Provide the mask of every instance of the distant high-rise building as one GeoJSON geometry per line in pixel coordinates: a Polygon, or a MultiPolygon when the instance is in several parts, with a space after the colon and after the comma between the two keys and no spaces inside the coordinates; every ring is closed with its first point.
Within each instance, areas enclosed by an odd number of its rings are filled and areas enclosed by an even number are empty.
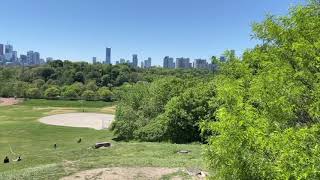
{"type": "Polygon", "coordinates": [[[225,56],[220,56],[220,61],[222,62],[226,62],[226,60],[225,56]]]}
{"type": "Polygon", "coordinates": [[[144,63],[145,62],[141,61],[141,68],[145,68],[144,63]]]}
{"type": "Polygon", "coordinates": [[[144,66],[142,67],[147,68],[151,68],[152,64],[151,66],[152,61],[151,63],[152,60],[150,56],[148,59],[144,61],[144,66]]]}
{"type": "Polygon", "coordinates": [[[5,53],[11,53],[13,50],[13,46],[8,44],[6,45],[5,46],[5,53]]]}
{"type": "Polygon", "coordinates": [[[33,63],[33,61],[34,57],[33,59],[34,53],[33,51],[28,51],[27,54],[27,63],[28,65],[32,65],[33,63]]]}
{"type": "Polygon", "coordinates": [[[105,61],[106,59],[105,64],[111,64],[111,48],[108,48],[107,46],[106,51],[106,57],[105,61]]]}
{"type": "Polygon", "coordinates": [[[2,44],[0,44],[0,56],[3,56],[4,54],[4,45],[2,44]]]}
{"type": "Polygon", "coordinates": [[[25,55],[20,55],[20,63],[23,64],[27,64],[27,56],[25,55]]]}
{"type": "Polygon", "coordinates": [[[190,60],[189,58],[185,58],[181,57],[182,58],[176,58],[176,68],[191,68],[192,66],[191,62],[190,64],[190,60]]]}
{"type": "Polygon", "coordinates": [[[92,57],[92,63],[95,64],[97,63],[97,58],[96,57],[92,57]]]}
{"type": "Polygon", "coordinates": [[[46,60],[47,63],[53,61],[53,58],[51,57],[47,57],[46,60]]]}
{"type": "Polygon", "coordinates": [[[27,64],[30,65],[36,65],[41,64],[40,58],[40,54],[39,52],[29,51],[27,53],[27,64]]]}
{"type": "Polygon", "coordinates": [[[138,67],[138,55],[137,54],[133,54],[132,59],[132,66],[134,67],[138,67]]]}
{"type": "Polygon", "coordinates": [[[212,64],[208,64],[208,69],[212,71],[213,71],[217,70],[218,66],[219,65],[215,64],[210,63],[212,64]]]}
{"type": "Polygon", "coordinates": [[[126,60],[122,58],[120,60],[120,64],[125,64],[126,62],[126,60]]]}
{"type": "Polygon", "coordinates": [[[45,64],[45,61],[42,57],[40,60],[40,64],[45,64]]]}
{"type": "Polygon", "coordinates": [[[194,68],[201,69],[207,69],[208,68],[208,64],[206,60],[204,59],[195,59],[194,64],[194,68]]]}
{"type": "Polygon", "coordinates": [[[17,62],[18,58],[17,51],[12,51],[12,57],[11,62],[17,62]]]}
{"type": "Polygon", "coordinates": [[[174,59],[172,57],[166,56],[163,61],[163,68],[169,68],[174,69],[175,67],[174,59]]]}
{"type": "Polygon", "coordinates": [[[34,52],[33,61],[35,63],[32,63],[36,65],[41,64],[40,57],[40,53],[38,52],[34,52]]]}
{"type": "Polygon", "coordinates": [[[6,45],[5,46],[5,52],[4,57],[5,55],[5,60],[11,62],[13,58],[13,46],[8,44],[6,45]]]}

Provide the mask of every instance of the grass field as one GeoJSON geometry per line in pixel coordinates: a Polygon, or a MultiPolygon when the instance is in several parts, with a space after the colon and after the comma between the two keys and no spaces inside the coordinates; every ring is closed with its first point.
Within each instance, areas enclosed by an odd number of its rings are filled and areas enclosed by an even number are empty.
{"type": "MultiPolygon", "coordinates": [[[[0,107],[0,179],[56,179],[83,170],[107,167],[192,167],[203,168],[203,163],[201,159],[201,145],[197,144],[185,145],[180,145],[165,143],[122,142],[117,142],[112,140],[114,137],[111,131],[107,130],[98,131],[93,129],[52,126],[39,123],[38,119],[49,114],[64,112],[63,110],[82,111],[82,107],[87,112],[105,112],[106,106],[111,106],[114,104],[102,102],[84,102],[82,106],[78,101],[66,101],[30,100],[19,105],[0,107]],[[109,141],[113,143],[112,147],[108,149],[95,150],[88,148],[96,142],[109,141]],[[2,163],[3,158],[8,155],[11,159],[15,159],[19,154],[24,159],[20,162],[14,162],[7,164],[2,163]],[[175,153],[182,149],[191,151],[191,153],[183,155],[175,153]],[[75,142],[81,137],[84,140],[79,144],[75,142]],[[56,142],[58,147],[55,151],[52,145],[56,142]]],[[[113,107],[106,112],[112,113],[113,107]]]]}

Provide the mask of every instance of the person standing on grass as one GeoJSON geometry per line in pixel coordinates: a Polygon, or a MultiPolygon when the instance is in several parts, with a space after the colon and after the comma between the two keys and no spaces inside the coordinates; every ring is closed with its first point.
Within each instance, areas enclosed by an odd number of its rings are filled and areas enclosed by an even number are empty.
{"type": "Polygon", "coordinates": [[[8,157],[6,156],[4,160],[4,163],[9,163],[10,162],[8,157]]]}

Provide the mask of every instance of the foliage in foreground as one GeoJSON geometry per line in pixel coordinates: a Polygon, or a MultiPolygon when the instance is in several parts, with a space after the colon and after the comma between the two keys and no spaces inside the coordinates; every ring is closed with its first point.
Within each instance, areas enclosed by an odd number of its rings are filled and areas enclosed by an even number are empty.
{"type": "Polygon", "coordinates": [[[214,116],[217,121],[203,123],[203,130],[210,131],[216,135],[209,138],[209,144],[206,149],[206,157],[209,167],[213,170],[215,178],[222,179],[320,179],[320,126],[319,122],[320,88],[320,3],[312,0],[308,5],[303,7],[299,6],[292,9],[289,15],[285,17],[278,17],[270,16],[264,21],[253,26],[254,36],[263,41],[263,43],[244,53],[242,61],[231,59],[226,66],[222,67],[220,75],[216,79],[216,98],[219,103],[219,107],[214,116]]]}

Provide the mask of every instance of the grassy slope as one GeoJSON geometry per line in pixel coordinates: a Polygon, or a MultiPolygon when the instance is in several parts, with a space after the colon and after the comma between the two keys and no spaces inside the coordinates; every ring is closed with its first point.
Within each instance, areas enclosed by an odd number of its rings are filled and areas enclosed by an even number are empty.
{"type": "MultiPolygon", "coordinates": [[[[93,168],[112,166],[148,166],[171,167],[202,167],[201,152],[201,146],[196,144],[192,145],[179,145],[164,143],[118,142],[113,141],[113,135],[109,130],[97,131],[92,129],[82,128],[74,128],[44,125],[36,120],[44,115],[53,109],[47,108],[34,108],[36,107],[81,107],[76,100],[72,102],[60,101],[31,100],[21,105],[6,107],[0,107],[0,161],[8,154],[12,160],[17,157],[10,151],[10,145],[14,153],[22,155],[23,161],[6,164],[0,163],[0,179],[55,179],[75,172],[81,170],[93,168]],[[99,150],[88,149],[90,146],[99,141],[108,141],[112,142],[114,146],[112,148],[99,150]],[[187,155],[180,155],[175,152],[182,149],[187,149],[193,152],[187,155]],[[75,143],[80,136],[84,141],[80,144],[75,143]],[[54,151],[53,144],[58,143],[58,149],[54,151]]],[[[84,103],[86,111],[99,112],[100,108],[108,104],[89,102],[84,103]]],[[[81,108],[77,109],[81,112],[81,108]]]]}

